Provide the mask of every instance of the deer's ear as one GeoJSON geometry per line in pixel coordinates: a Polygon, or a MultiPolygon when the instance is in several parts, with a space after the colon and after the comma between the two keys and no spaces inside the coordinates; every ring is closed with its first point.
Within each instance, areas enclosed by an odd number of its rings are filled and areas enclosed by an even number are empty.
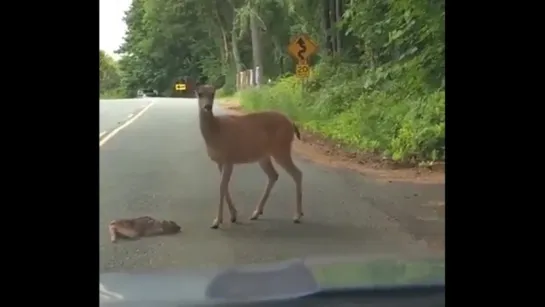
{"type": "Polygon", "coordinates": [[[218,89],[224,86],[226,82],[225,77],[225,75],[220,75],[222,76],[218,76],[215,81],[211,83],[214,87],[214,88],[218,89]]]}
{"type": "Polygon", "coordinates": [[[207,84],[208,80],[208,77],[203,75],[200,75],[197,79],[196,83],[200,86],[203,85],[207,84]]]}
{"type": "Polygon", "coordinates": [[[197,84],[195,87],[195,94],[198,95],[202,92],[202,90],[203,84],[197,84]]]}

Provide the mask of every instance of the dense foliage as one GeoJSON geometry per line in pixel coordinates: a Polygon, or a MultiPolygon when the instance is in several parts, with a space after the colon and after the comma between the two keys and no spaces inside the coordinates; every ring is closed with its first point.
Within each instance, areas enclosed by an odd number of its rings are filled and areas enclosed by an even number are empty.
{"type": "Polygon", "coordinates": [[[121,79],[119,69],[116,61],[102,50],[99,50],[99,79],[100,77],[99,88],[100,98],[116,98],[122,96],[120,85],[121,79]]]}
{"type": "Polygon", "coordinates": [[[272,83],[240,93],[242,105],[251,110],[275,108],[286,112],[307,129],[363,150],[375,152],[397,160],[416,159],[436,160],[444,157],[445,120],[444,115],[445,98],[444,47],[444,0],[134,0],[125,18],[128,28],[126,39],[119,51],[123,56],[119,63],[121,74],[121,85],[127,95],[133,96],[138,88],[145,87],[154,88],[164,95],[170,95],[175,81],[182,76],[214,80],[224,75],[223,95],[235,93],[235,72],[261,66],[262,80],[273,79],[272,83]],[[319,46],[319,52],[312,57],[313,71],[303,91],[299,81],[292,75],[295,63],[286,51],[291,36],[307,32],[319,46]]]}

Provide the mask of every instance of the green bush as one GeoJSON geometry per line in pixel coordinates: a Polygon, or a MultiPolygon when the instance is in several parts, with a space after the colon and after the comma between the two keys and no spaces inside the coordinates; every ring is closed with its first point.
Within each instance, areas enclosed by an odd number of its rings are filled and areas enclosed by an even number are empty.
{"type": "Polygon", "coordinates": [[[217,98],[223,98],[230,97],[236,94],[236,91],[229,87],[222,87],[216,91],[216,94],[217,98]]]}
{"type": "Polygon", "coordinates": [[[375,69],[363,70],[352,64],[333,65],[326,62],[317,65],[303,92],[300,80],[294,77],[281,78],[272,86],[266,85],[241,92],[240,98],[242,106],[250,111],[272,109],[284,112],[309,131],[319,133],[331,139],[356,148],[362,151],[380,154],[398,161],[417,160],[443,160],[445,153],[445,93],[443,88],[434,89],[427,86],[427,72],[420,68],[418,58],[401,64],[385,65],[375,69]]]}
{"type": "Polygon", "coordinates": [[[108,90],[107,90],[100,93],[100,99],[115,99],[126,98],[125,92],[123,89],[119,88],[116,89],[108,90]]]}

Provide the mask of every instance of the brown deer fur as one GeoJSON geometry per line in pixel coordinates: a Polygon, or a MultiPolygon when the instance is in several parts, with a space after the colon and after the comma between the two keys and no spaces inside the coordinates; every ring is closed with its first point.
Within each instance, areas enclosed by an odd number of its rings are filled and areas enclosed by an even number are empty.
{"type": "Polygon", "coordinates": [[[113,220],[109,225],[109,230],[111,241],[115,243],[118,238],[136,239],[142,237],[159,235],[164,234],[174,234],[180,232],[181,227],[174,222],[175,221],[159,220],[147,216],[141,217],[130,219],[121,219],[113,220]]]}
{"type": "Polygon", "coordinates": [[[257,162],[268,177],[268,182],[262,196],[251,217],[253,221],[263,214],[265,204],[273,187],[279,176],[272,163],[271,157],[294,179],[296,187],[296,209],[293,219],[295,223],[299,223],[303,215],[302,206],[302,173],[293,162],[291,154],[291,146],[295,135],[300,139],[300,134],[297,127],[291,120],[281,113],[272,111],[257,112],[239,116],[231,115],[216,116],[212,113],[215,93],[215,88],[211,85],[202,85],[196,88],[199,105],[199,113],[200,129],[206,145],[208,155],[212,161],[216,162],[221,175],[220,192],[220,199],[216,218],[211,226],[216,230],[223,221],[223,205],[225,200],[228,206],[232,222],[236,222],[237,216],[237,211],[232,201],[228,187],[234,164],[252,163],[257,162]]]}

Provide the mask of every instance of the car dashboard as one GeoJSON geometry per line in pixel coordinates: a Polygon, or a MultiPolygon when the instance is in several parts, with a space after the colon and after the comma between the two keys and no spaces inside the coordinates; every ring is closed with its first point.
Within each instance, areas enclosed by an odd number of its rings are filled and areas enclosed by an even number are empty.
{"type": "Polygon", "coordinates": [[[445,305],[444,260],[408,261],[335,262],[324,264],[318,264],[302,259],[288,261],[264,265],[250,265],[225,269],[142,272],[138,273],[105,273],[100,275],[100,306],[153,306],[157,307],[208,306],[327,306],[335,307],[362,306],[437,307],[445,305]]]}

